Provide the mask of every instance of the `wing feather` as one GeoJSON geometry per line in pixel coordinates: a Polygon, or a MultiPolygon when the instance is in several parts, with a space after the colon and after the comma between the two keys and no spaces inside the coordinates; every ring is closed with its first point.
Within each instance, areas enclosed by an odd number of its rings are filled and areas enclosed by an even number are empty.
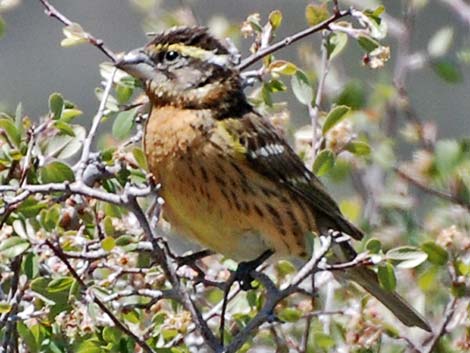
{"type": "Polygon", "coordinates": [[[232,138],[238,139],[239,145],[244,146],[245,160],[249,167],[264,177],[285,188],[297,196],[302,198],[311,210],[322,233],[332,229],[343,232],[357,239],[361,239],[363,235],[361,231],[344,218],[336,202],[332,199],[319,179],[308,169],[286,141],[268,120],[252,112],[247,114],[240,118],[225,119],[218,122],[232,138]]]}

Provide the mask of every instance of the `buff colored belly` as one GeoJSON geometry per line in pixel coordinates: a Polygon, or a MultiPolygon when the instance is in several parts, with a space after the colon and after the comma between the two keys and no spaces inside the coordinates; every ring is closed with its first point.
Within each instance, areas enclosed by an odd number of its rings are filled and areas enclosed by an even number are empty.
{"type": "Polygon", "coordinates": [[[170,176],[167,182],[163,184],[162,195],[165,200],[164,212],[165,217],[176,231],[205,247],[238,261],[245,260],[252,260],[270,248],[265,242],[260,233],[255,230],[240,217],[234,217],[228,208],[224,207],[225,203],[221,200],[213,199],[218,196],[216,190],[210,190],[210,185],[194,184],[188,180],[187,182],[172,182],[170,176]]]}
{"type": "Polygon", "coordinates": [[[220,152],[231,148],[223,139],[211,140],[211,131],[213,127],[204,112],[183,111],[168,107],[154,111],[147,125],[145,137],[145,148],[149,169],[162,186],[162,195],[165,200],[164,216],[178,233],[224,255],[237,260],[252,260],[268,249],[273,249],[278,255],[306,257],[309,252],[306,242],[306,234],[315,227],[315,222],[305,204],[294,199],[289,193],[254,171],[241,160],[231,159],[230,153],[220,152]]]}

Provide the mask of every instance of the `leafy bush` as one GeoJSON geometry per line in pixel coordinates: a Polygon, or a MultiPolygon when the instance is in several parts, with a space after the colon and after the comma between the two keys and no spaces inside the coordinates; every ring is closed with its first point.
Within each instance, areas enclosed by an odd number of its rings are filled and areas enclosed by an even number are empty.
{"type": "MultiPolygon", "coordinates": [[[[470,347],[467,290],[469,279],[470,140],[466,139],[439,139],[437,125],[420,117],[407,96],[406,81],[409,72],[429,67],[449,85],[463,81],[458,61],[465,65],[465,47],[452,57],[453,27],[440,28],[419,52],[412,53],[403,35],[412,36],[411,20],[422,10],[415,2],[407,3],[407,18],[401,19],[385,15],[384,8],[341,10],[336,2],[306,5],[306,29],[283,39],[275,36],[283,21],[281,11],[273,10],[266,19],[251,13],[240,29],[224,19],[216,29],[236,37],[241,34],[250,39],[252,55],[239,61],[254,106],[293,138],[296,150],[308,166],[334,189],[351,183],[351,191],[338,199],[343,213],[366,231],[367,236],[357,247],[360,256],[349,263],[328,266],[323,260],[332,239],[316,240],[314,258],[300,269],[285,259],[254,274],[257,288],[243,293],[236,286],[229,292],[223,332],[224,352],[265,350],[311,352],[349,351],[354,352],[447,352],[466,351],[470,347]],[[399,291],[432,322],[433,334],[405,328],[375,300],[352,285],[333,281],[332,272],[360,264],[375,267],[383,288],[399,291]],[[372,70],[380,70],[392,55],[395,75],[367,82],[347,79],[339,59],[360,60],[372,70]],[[305,108],[304,127],[293,126],[283,92],[294,96],[305,108]],[[283,59],[278,50],[299,41],[299,58],[295,63],[283,59]],[[322,39],[318,49],[304,43],[301,39],[313,35],[322,39]],[[343,50],[351,45],[362,49],[362,58],[352,57],[343,50]],[[396,48],[393,52],[384,44],[388,25],[396,48]],[[401,145],[410,151],[404,159],[398,157],[401,145]],[[259,62],[255,71],[247,68],[259,62]]],[[[20,103],[14,114],[0,114],[0,332],[1,352],[154,352],[223,351],[219,334],[224,292],[235,264],[231,260],[215,256],[178,266],[179,261],[156,226],[162,201],[147,168],[140,142],[147,111],[144,98],[138,97],[139,83],[106,62],[100,67],[105,86],[96,90],[100,105],[90,127],[81,126],[73,120],[81,114],[80,108],[57,92],[49,96],[49,114],[33,120],[23,114],[20,103]],[[105,120],[113,120],[112,134],[104,133],[100,143],[96,143],[99,123],[105,120]]],[[[63,47],[91,42],[113,61],[117,58],[102,42],[60,13],[45,0],[41,0],[48,14],[65,24],[63,47]]],[[[147,27],[188,21],[187,11],[176,11],[158,19],[150,2],[133,1],[144,12],[147,27]]]]}

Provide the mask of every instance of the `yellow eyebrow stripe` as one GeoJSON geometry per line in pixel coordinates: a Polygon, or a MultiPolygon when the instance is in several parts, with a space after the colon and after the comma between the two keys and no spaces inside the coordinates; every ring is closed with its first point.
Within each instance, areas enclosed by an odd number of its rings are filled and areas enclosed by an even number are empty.
{"type": "Polygon", "coordinates": [[[180,43],[176,43],[168,45],[164,44],[159,44],[155,46],[155,50],[160,51],[158,50],[175,51],[182,55],[198,59],[202,61],[206,61],[220,66],[226,66],[230,61],[229,55],[216,55],[214,52],[207,50],[194,46],[187,45],[180,43]]]}

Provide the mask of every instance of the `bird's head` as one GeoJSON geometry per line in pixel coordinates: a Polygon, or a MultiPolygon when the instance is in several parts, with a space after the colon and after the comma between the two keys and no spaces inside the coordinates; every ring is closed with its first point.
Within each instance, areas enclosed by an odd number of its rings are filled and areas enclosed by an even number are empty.
{"type": "Polygon", "coordinates": [[[245,100],[242,90],[240,75],[226,46],[209,34],[206,28],[200,27],[177,27],[156,35],[145,47],[131,51],[123,56],[116,66],[143,81],[147,94],[155,105],[170,105],[192,109],[208,109],[215,108],[225,110],[230,109],[227,105],[231,102],[236,104],[238,99],[245,100]]]}

